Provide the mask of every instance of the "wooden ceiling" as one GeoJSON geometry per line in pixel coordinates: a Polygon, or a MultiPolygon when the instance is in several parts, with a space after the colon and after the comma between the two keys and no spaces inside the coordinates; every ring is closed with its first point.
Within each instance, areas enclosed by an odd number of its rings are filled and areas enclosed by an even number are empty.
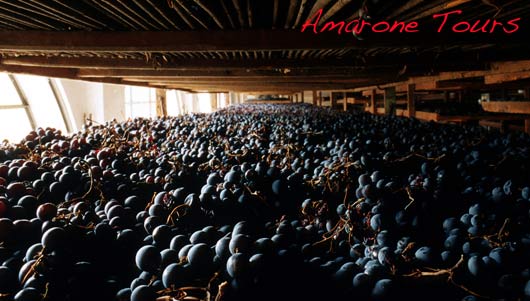
{"type": "Polygon", "coordinates": [[[490,68],[489,62],[530,58],[529,30],[525,26],[530,15],[530,2],[526,0],[398,0],[292,0],[77,0],[0,0],[0,71],[101,82],[178,89],[194,92],[260,91],[295,92],[306,90],[342,90],[405,80],[410,77],[459,70],[484,70],[490,68]],[[301,33],[301,25],[321,8],[324,12],[322,21],[352,20],[360,15],[369,15],[372,20],[418,21],[425,29],[415,34],[374,34],[363,36],[361,40],[351,35],[301,33]],[[454,20],[471,20],[495,18],[501,21],[521,17],[521,30],[514,34],[435,34],[432,14],[460,8],[464,13],[454,20]]]}

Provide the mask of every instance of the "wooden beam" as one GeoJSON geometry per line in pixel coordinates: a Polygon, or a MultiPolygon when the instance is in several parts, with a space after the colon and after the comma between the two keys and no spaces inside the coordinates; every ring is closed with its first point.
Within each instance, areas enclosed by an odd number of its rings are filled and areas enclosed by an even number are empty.
{"type": "Polygon", "coordinates": [[[318,104],[319,107],[322,107],[323,105],[323,100],[322,91],[319,91],[318,104]]]}
{"type": "Polygon", "coordinates": [[[394,87],[390,87],[385,89],[384,98],[384,104],[385,114],[390,115],[395,115],[396,94],[395,88],[394,87]]]}
{"type": "Polygon", "coordinates": [[[1,64],[10,65],[26,66],[49,67],[83,68],[100,69],[104,68],[113,69],[129,69],[152,70],[190,70],[220,68],[225,69],[240,69],[257,68],[264,69],[295,68],[314,69],[336,67],[349,68],[366,71],[364,66],[360,66],[351,60],[339,59],[270,59],[248,60],[226,59],[206,59],[202,58],[184,59],[177,59],[171,58],[166,61],[161,57],[154,56],[148,60],[144,59],[86,57],[34,56],[19,56],[17,57],[5,57],[0,60],[1,64]]]}
{"type": "Polygon", "coordinates": [[[449,44],[453,45],[481,45],[485,43],[512,43],[529,44],[528,39],[524,39],[527,33],[522,30],[513,34],[469,35],[439,34],[435,40],[429,33],[413,35],[404,40],[401,34],[371,34],[369,40],[360,41],[349,35],[340,35],[335,32],[326,32],[315,35],[310,29],[303,33],[299,30],[281,30],[245,29],[243,30],[203,30],[181,31],[136,31],[130,32],[112,31],[0,31],[0,50],[13,51],[36,51],[43,52],[72,51],[105,52],[113,51],[126,52],[183,52],[206,51],[251,51],[274,50],[327,49],[336,49],[353,48],[367,49],[375,47],[411,47],[420,46],[425,47],[449,44]]]}
{"type": "Polygon", "coordinates": [[[79,51],[102,52],[114,51],[127,52],[207,51],[248,51],[271,50],[304,49],[335,49],[347,47],[364,47],[362,43],[358,43],[350,37],[344,37],[334,33],[320,33],[317,40],[312,32],[301,32],[297,30],[248,30],[198,31],[151,31],[117,32],[89,31],[91,32],[67,31],[56,32],[52,31],[0,31],[0,50],[53,51],[79,51]]]}
{"type": "Polygon", "coordinates": [[[337,104],[336,93],[332,92],[330,92],[330,96],[331,106],[333,109],[337,104]]]}
{"type": "Polygon", "coordinates": [[[408,117],[415,117],[416,110],[415,107],[415,94],[414,96],[415,90],[415,86],[414,84],[410,84],[408,85],[407,98],[407,113],[408,117]]]}
{"type": "Polygon", "coordinates": [[[212,111],[216,111],[219,108],[218,95],[217,93],[210,93],[210,100],[212,111]]]}
{"type": "MultiPolygon", "coordinates": [[[[367,80],[367,75],[352,70],[348,71],[335,69],[321,70],[317,72],[310,72],[302,70],[293,70],[287,74],[276,71],[250,70],[210,70],[206,69],[202,70],[134,70],[118,69],[114,70],[110,69],[78,69],[72,68],[71,71],[77,73],[79,77],[132,77],[136,78],[163,77],[169,78],[180,77],[236,77],[238,76],[243,78],[258,77],[292,78],[299,77],[309,78],[312,77],[321,79],[331,81],[331,78],[356,79],[362,79],[367,80]]],[[[382,78],[387,78],[386,74],[377,74],[382,78]]]]}
{"type": "Polygon", "coordinates": [[[377,113],[376,112],[376,101],[377,93],[376,89],[372,89],[371,91],[370,98],[370,112],[373,114],[377,113]]]}
{"type": "Polygon", "coordinates": [[[519,114],[526,114],[530,115],[530,101],[492,101],[488,102],[482,102],[481,104],[484,110],[488,112],[504,113],[519,114]]]}
{"type": "Polygon", "coordinates": [[[348,100],[347,99],[347,93],[345,92],[342,93],[343,99],[343,110],[346,111],[347,111],[348,100]]]}
{"type": "Polygon", "coordinates": [[[301,94],[300,98],[302,104],[303,103],[305,102],[304,96],[304,92],[302,89],[301,94]]]}
{"type": "Polygon", "coordinates": [[[167,109],[166,94],[166,90],[164,89],[156,89],[156,112],[158,117],[168,116],[167,115],[167,109]]]}
{"type": "Polygon", "coordinates": [[[528,119],[525,119],[525,126],[524,124],[525,133],[530,134],[530,118],[526,118],[528,119]]]}
{"type": "Polygon", "coordinates": [[[486,75],[484,79],[485,84],[495,84],[508,82],[526,79],[530,78],[530,71],[520,71],[522,72],[502,73],[498,74],[486,75]]]}
{"type": "Polygon", "coordinates": [[[317,92],[318,91],[314,90],[312,92],[312,104],[313,106],[317,106],[318,105],[317,96],[318,98],[317,93],[317,92]]]}

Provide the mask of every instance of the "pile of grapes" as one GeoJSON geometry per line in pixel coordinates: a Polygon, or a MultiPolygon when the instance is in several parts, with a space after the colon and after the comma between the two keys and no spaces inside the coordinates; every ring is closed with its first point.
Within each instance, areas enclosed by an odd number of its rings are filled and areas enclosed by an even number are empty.
{"type": "Polygon", "coordinates": [[[200,300],[216,301],[249,300],[530,300],[530,137],[524,134],[489,132],[481,128],[422,123],[417,120],[341,112],[302,105],[238,105],[214,113],[155,119],[142,119],[86,125],[82,131],[67,137],[52,128],[38,128],[18,144],[0,145],[0,300],[37,301],[121,300],[125,301],[200,300]]]}

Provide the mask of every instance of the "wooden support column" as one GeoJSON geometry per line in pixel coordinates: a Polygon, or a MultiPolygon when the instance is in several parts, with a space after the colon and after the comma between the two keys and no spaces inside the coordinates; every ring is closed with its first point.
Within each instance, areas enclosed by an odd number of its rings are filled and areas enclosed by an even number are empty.
{"type": "Polygon", "coordinates": [[[219,107],[218,102],[218,94],[216,93],[210,93],[210,95],[211,107],[212,111],[216,111],[218,108],[219,107]]]}
{"type": "Polygon", "coordinates": [[[416,113],[415,104],[415,84],[410,84],[408,85],[407,94],[407,114],[409,118],[411,118],[415,117],[416,113]]]}
{"type": "Polygon", "coordinates": [[[395,115],[396,96],[396,92],[395,87],[390,87],[385,89],[384,96],[384,104],[385,114],[388,115],[395,115]]]}
{"type": "Polygon", "coordinates": [[[347,93],[345,92],[343,92],[343,110],[346,111],[347,111],[347,93]]]}
{"type": "Polygon", "coordinates": [[[330,92],[330,102],[331,108],[335,108],[337,100],[336,99],[334,96],[335,96],[334,92],[330,92]]]}
{"type": "Polygon", "coordinates": [[[525,128],[525,133],[530,134],[530,119],[525,119],[525,125],[524,130],[525,128]]]}
{"type": "Polygon", "coordinates": [[[300,95],[301,97],[300,98],[300,102],[303,103],[304,103],[304,91],[302,91],[300,95]]]}
{"type": "Polygon", "coordinates": [[[376,112],[376,90],[374,89],[372,89],[370,97],[370,113],[375,114],[376,112]]]}
{"type": "Polygon", "coordinates": [[[291,95],[288,96],[289,102],[293,103],[293,96],[291,95]]]}
{"type": "Polygon", "coordinates": [[[318,104],[319,107],[322,107],[323,105],[323,100],[322,91],[319,91],[318,104]]]}
{"type": "Polygon", "coordinates": [[[313,106],[317,106],[318,104],[317,99],[318,95],[317,97],[317,92],[318,91],[314,90],[312,92],[312,104],[313,106]]]}
{"type": "Polygon", "coordinates": [[[167,109],[166,94],[166,90],[164,89],[156,89],[156,112],[157,116],[162,117],[168,116],[167,115],[167,109]]]}

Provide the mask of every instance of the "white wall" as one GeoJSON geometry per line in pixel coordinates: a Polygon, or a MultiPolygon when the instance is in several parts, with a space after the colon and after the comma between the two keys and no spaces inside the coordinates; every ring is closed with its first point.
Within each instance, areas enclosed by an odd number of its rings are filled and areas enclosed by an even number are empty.
{"type": "Polygon", "coordinates": [[[114,119],[121,120],[125,120],[125,86],[89,82],[73,80],[61,80],[66,99],[71,108],[74,122],[78,129],[82,128],[84,117],[91,114],[94,121],[101,123],[114,119]]]}
{"type": "Polygon", "coordinates": [[[125,108],[125,86],[121,85],[103,84],[103,90],[104,106],[104,120],[106,121],[114,119],[121,121],[126,119],[125,108]]]}

